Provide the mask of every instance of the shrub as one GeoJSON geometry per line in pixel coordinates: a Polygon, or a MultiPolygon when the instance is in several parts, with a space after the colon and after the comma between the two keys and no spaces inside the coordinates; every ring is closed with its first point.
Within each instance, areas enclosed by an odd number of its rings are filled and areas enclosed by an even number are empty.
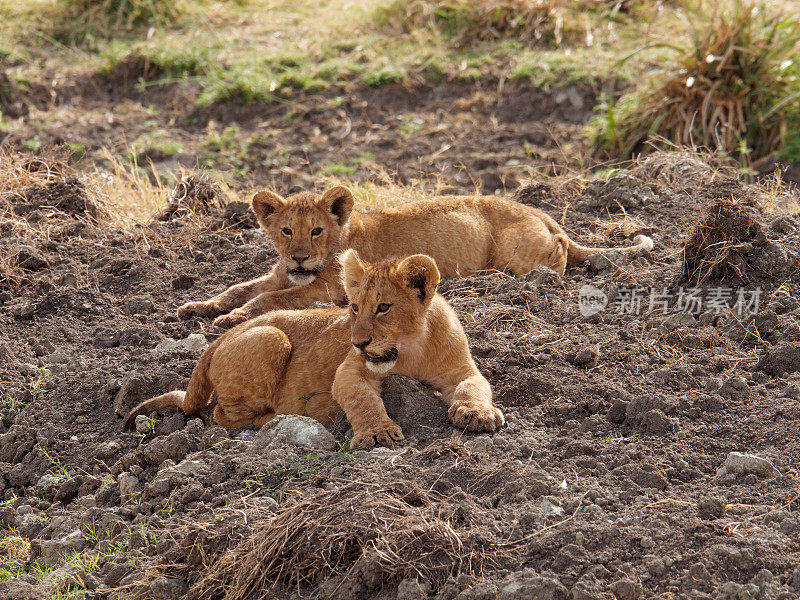
{"type": "Polygon", "coordinates": [[[658,135],[678,144],[699,145],[733,154],[762,156],[782,147],[789,121],[797,119],[800,88],[795,57],[800,48],[800,25],[796,19],[769,13],[764,6],[742,0],[731,0],[724,3],[710,3],[711,14],[699,15],[705,24],[692,26],[690,40],[686,46],[668,46],[678,57],[648,77],[641,87],[622,97],[617,104],[608,100],[594,123],[596,145],[618,157],[626,158],[639,149],[648,138],[658,135]]]}

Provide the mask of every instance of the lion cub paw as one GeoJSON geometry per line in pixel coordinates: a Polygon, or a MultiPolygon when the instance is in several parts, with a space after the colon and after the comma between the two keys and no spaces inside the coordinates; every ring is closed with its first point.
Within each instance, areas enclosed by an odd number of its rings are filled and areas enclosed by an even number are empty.
{"type": "Polygon", "coordinates": [[[225,315],[218,317],[213,321],[213,325],[223,328],[229,329],[252,318],[252,315],[244,312],[237,311],[233,311],[225,315]]]}
{"type": "Polygon", "coordinates": [[[475,404],[463,401],[459,402],[457,401],[449,407],[448,415],[451,421],[456,427],[475,432],[490,432],[494,431],[505,424],[503,413],[498,408],[493,405],[475,404]]]}
{"type": "Polygon", "coordinates": [[[404,436],[401,427],[390,420],[375,427],[371,427],[354,433],[353,437],[350,442],[351,449],[360,449],[369,450],[378,445],[390,447],[394,446],[396,442],[400,442],[404,440],[404,436]]]}
{"type": "Polygon", "coordinates": [[[194,302],[188,302],[180,306],[177,310],[177,316],[182,319],[187,319],[195,315],[203,317],[218,313],[219,312],[211,303],[203,301],[196,301],[194,302]]]}

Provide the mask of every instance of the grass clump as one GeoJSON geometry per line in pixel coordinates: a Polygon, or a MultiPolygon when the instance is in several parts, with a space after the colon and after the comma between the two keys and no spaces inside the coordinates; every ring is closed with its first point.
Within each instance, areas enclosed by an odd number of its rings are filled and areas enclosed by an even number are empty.
{"type": "Polygon", "coordinates": [[[411,34],[420,29],[435,31],[451,41],[457,47],[468,46],[476,42],[507,39],[512,39],[523,42],[561,43],[564,35],[564,13],[569,3],[562,0],[411,0],[397,0],[378,12],[378,22],[395,31],[411,34]]]}
{"type": "Polygon", "coordinates": [[[748,158],[764,156],[784,146],[788,123],[800,123],[800,84],[796,59],[800,46],[800,23],[795,16],[783,16],[770,11],[767,7],[746,0],[730,0],[725,3],[710,5],[707,13],[697,15],[688,42],[680,46],[664,45],[677,55],[649,77],[641,87],[626,95],[617,103],[607,101],[593,124],[595,145],[618,157],[627,157],[639,150],[648,138],[658,135],[678,144],[699,145],[748,158]]]}
{"type": "Polygon", "coordinates": [[[63,8],[67,26],[84,30],[88,28],[100,30],[102,26],[112,26],[130,28],[148,25],[169,23],[182,15],[185,9],[184,3],[179,0],[59,0],[63,8]]]}

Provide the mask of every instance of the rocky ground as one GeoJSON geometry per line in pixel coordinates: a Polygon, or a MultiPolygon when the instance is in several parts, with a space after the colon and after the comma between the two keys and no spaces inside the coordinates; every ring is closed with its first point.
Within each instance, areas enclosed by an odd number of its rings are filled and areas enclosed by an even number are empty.
{"type": "Polygon", "coordinates": [[[202,214],[178,211],[142,227],[120,230],[94,225],[81,202],[20,203],[0,230],[3,265],[0,298],[0,380],[3,398],[0,444],[0,598],[291,598],[483,600],[641,598],[790,599],[800,596],[800,443],[796,434],[800,408],[800,228],[796,192],[768,193],[764,185],[749,185],[691,153],[659,154],[591,183],[559,180],[519,187],[515,198],[548,211],[578,240],[607,246],[626,244],[635,233],[651,233],[656,248],[627,262],[620,255],[595,256],[560,277],[542,267],[519,280],[496,272],[442,281],[441,288],[464,322],[478,366],[489,379],[508,426],[491,436],[454,431],[433,392],[408,379],[390,377],[382,392],[389,411],[404,429],[408,441],[400,448],[350,452],[341,420],[328,432],[306,418],[284,417],[260,430],[225,430],[204,418],[159,413],[137,420],[135,433],[121,433],[122,416],[132,405],[156,393],[184,387],[199,354],[221,332],[205,320],[178,321],[174,309],[186,300],[200,298],[267,270],[276,256],[243,205],[202,214]]]}

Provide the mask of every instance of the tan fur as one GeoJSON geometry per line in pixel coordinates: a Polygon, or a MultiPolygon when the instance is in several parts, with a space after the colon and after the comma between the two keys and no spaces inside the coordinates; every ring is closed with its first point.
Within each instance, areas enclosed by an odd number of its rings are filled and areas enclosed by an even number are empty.
{"type": "Polygon", "coordinates": [[[216,392],[215,420],[226,427],[239,427],[249,423],[261,426],[278,414],[306,414],[328,425],[342,407],[354,430],[354,447],[370,447],[376,443],[389,444],[402,439],[400,428],[387,417],[380,396],[381,379],[393,372],[420,379],[440,391],[454,425],[474,431],[492,431],[503,424],[503,414],[492,404],[490,384],[480,374],[470,354],[467,339],[455,313],[443,297],[435,293],[440,275],[431,257],[417,255],[401,260],[390,260],[371,265],[362,261],[353,249],[343,255],[343,276],[351,306],[342,308],[273,311],[235,327],[208,346],[194,370],[186,392],[174,391],[145,401],[128,413],[124,428],[132,428],[137,415],[172,407],[191,413],[202,411],[216,392]]]}
{"type": "MultiPolygon", "coordinates": [[[[502,270],[520,276],[543,264],[563,275],[567,265],[579,264],[591,254],[604,249],[582,246],[572,241],[551,217],[538,209],[497,197],[440,197],[371,213],[353,212],[353,198],[349,188],[337,186],[320,195],[303,192],[285,199],[272,192],[258,192],[253,199],[253,210],[280,254],[280,259],[269,275],[234,286],[208,301],[186,303],[178,309],[179,316],[210,315],[233,311],[215,320],[216,326],[229,327],[270,310],[285,308],[303,308],[315,301],[342,303],[346,298],[340,282],[339,268],[333,258],[341,249],[354,248],[367,261],[424,253],[434,259],[443,277],[465,275],[487,269],[502,270]],[[298,267],[314,269],[313,275],[300,279],[287,272],[298,267]]],[[[626,252],[652,248],[652,239],[638,235],[634,246],[619,249],[626,252]]]]}

